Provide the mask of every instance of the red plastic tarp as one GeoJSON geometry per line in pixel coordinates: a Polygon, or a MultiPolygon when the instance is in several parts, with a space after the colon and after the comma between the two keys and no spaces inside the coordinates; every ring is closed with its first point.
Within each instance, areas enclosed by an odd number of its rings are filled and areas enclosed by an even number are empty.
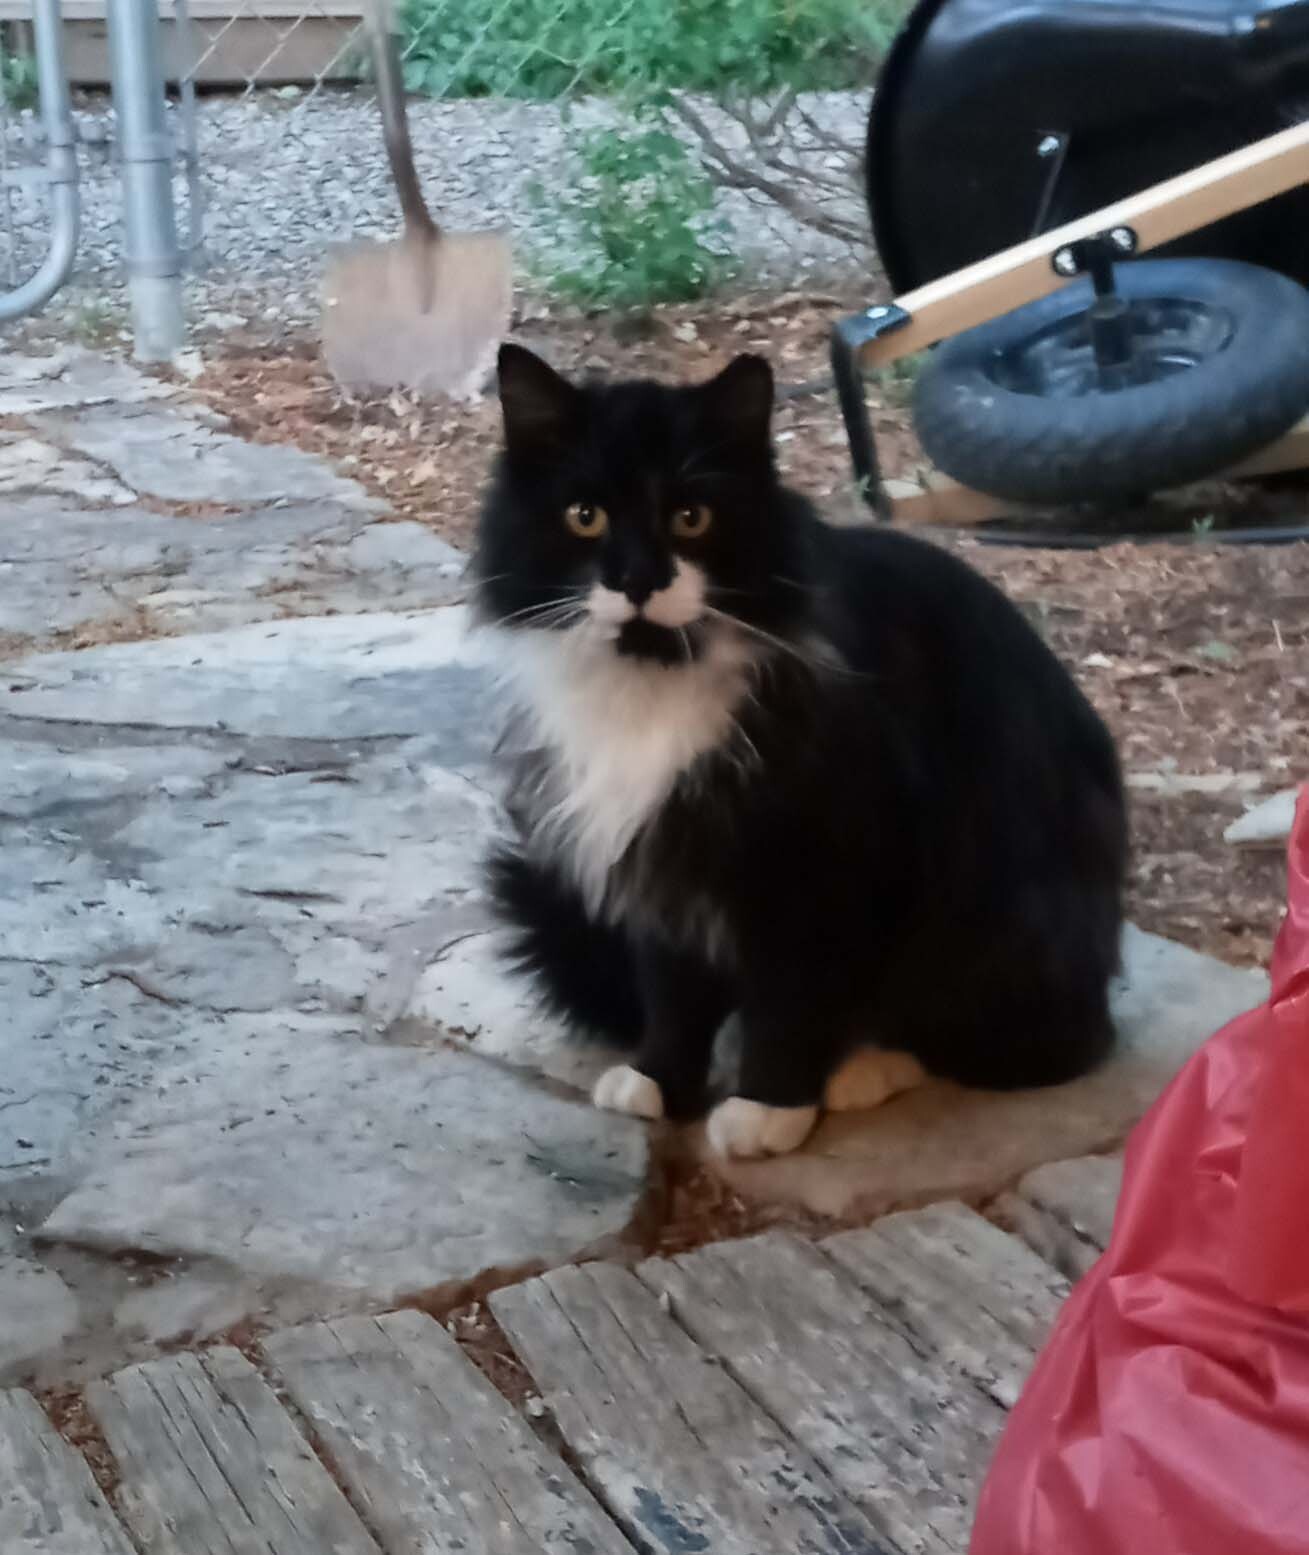
{"type": "Polygon", "coordinates": [[[1309,788],[1301,793],[1289,851],[1288,912],[1275,947],[1269,1003],[1233,1021],[1209,1040],[1172,1082],[1130,1139],[1111,1246],[1068,1301],[1008,1424],[981,1495],[969,1555],[1305,1555],[1309,1550],[1309,788]]]}

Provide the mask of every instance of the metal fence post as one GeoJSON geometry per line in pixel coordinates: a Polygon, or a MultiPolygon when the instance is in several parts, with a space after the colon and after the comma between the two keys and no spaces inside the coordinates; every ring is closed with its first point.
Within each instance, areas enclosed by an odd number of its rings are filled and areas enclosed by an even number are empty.
{"type": "Polygon", "coordinates": [[[173,149],[165,115],[164,87],[160,56],[157,0],[108,0],[113,99],[120,147],[126,260],[133,321],[135,357],[144,361],[168,360],[185,344],[181,283],[182,260],[174,213],[172,177],[173,149]]]}
{"type": "Polygon", "coordinates": [[[33,25],[41,121],[47,135],[47,178],[51,203],[51,233],[46,257],[37,272],[16,289],[0,294],[0,321],[9,321],[39,308],[60,288],[72,269],[77,247],[79,223],[78,171],[68,85],[64,72],[62,56],[62,22],[59,0],[34,0],[33,25]]]}

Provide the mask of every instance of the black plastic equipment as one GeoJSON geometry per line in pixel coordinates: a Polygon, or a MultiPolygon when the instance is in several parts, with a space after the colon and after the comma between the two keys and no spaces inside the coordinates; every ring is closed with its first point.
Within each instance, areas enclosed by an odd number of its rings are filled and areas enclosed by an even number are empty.
{"type": "MultiPolygon", "coordinates": [[[[866,187],[876,243],[895,294],[908,290],[1309,117],[1309,0],[946,0],[921,0],[889,54],[870,115],[866,187]]],[[[1309,191],[1299,190],[1198,232],[1159,252],[1246,260],[1309,282],[1309,191]]]]}
{"type": "Polygon", "coordinates": [[[964,484],[999,497],[1040,504],[1112,502],[1199,480],[1276,440],[1309,409],[1309,290],[1270,270],[1224,259],[1144,260],[1114,266],[1097,287],[1089,277],[941,344],[925,364],[916,388],[913,421],[932,463],[964,484]]]}

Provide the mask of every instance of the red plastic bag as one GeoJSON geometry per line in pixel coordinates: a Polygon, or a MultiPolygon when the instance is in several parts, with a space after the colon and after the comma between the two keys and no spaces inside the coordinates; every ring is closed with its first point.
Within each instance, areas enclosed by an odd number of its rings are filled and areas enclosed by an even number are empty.
{"type": "Polygon", "coordinates": [[[1132,1135],[1111,1245],[1065,1306],[1003,1436],[980,1499],[969,1555],[1305,1555],[1309,1550],[1309,793],[1302,790],[1289,851],[1289,908],[1274,952],[1270,1002],[1228,1024],[1186,1065],[1132,1135]]]}

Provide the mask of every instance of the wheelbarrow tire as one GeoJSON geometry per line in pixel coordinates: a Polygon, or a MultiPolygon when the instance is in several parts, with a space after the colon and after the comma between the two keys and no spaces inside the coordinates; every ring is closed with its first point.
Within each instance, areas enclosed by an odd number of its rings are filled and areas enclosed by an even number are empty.
{"type": "Polygon", "coordinates": [[[961,483],[1002,499],[1056,505],[1134,498],[1211,475],[1277,439],[1309,409],[1309,291],[1278,273],[1230,260],[1141,260],[1117,266],[1117,290],[1133,310],[1147,353],[1156,327],[1160,375],[1110,392],[1096,388],[1084,324],[1080,322],[1094,295],[1086,279],[941,344],[931,355],[915,386],[914,419],[924,450],[935,466],[961,483]],[[1181,318],[1194,335],[1185,367],[1167,356],[1175,341],[1164,322],[1181,318]]]}

